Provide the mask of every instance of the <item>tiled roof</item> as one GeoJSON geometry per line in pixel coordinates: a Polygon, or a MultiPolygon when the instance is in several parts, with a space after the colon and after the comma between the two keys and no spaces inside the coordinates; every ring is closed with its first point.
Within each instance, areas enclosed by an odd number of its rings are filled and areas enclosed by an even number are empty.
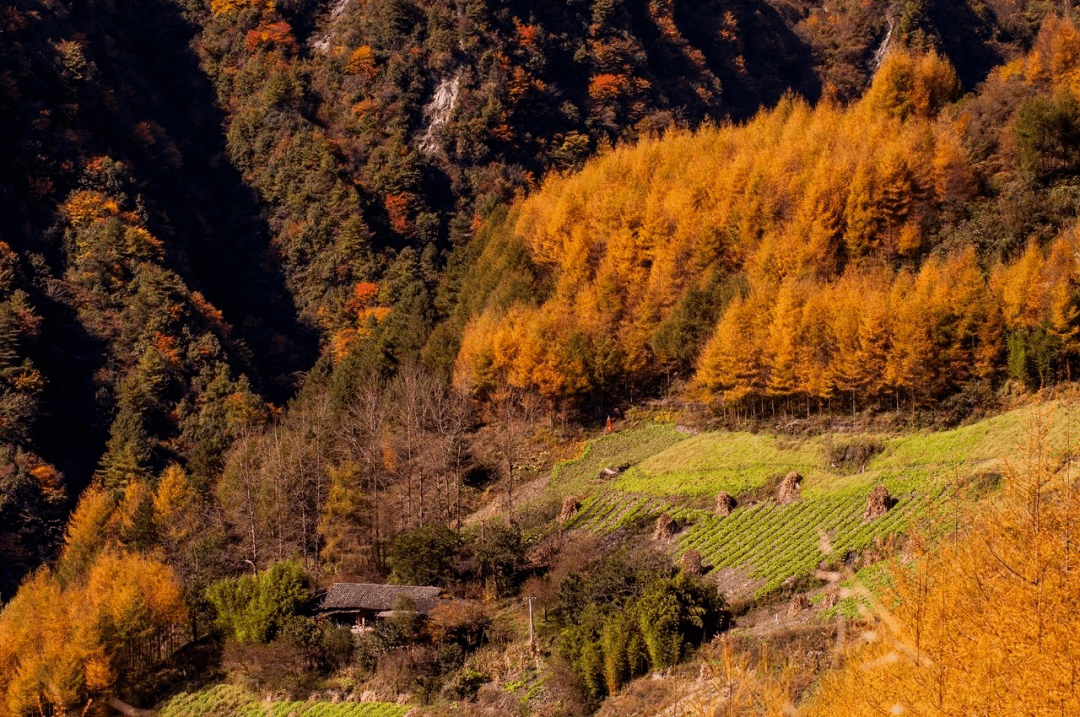
{"type": "Polygon", "coordinates": [[[331,586],[322,602],[321,609],[329,611],[344,610],[366,610],[383,611],[392,610],[396,601],[403,596],[412,600],[419,612],[427,612],[435,606],[441,591],[438,587],[373,584],[369,583],[336,583],[331,586]]]}

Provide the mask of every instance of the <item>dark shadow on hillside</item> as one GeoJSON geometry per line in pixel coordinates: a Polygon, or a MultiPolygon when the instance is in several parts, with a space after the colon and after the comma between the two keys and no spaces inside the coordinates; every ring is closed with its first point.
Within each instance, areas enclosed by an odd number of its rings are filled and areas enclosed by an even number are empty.
{"type": "Polygon", "coordinates": [[[72,307],[45,297],[36,297],[41,313],[49,319],[43,323],[41,342],[46,349],[34,359],[47,380],[42,399],[42,414],[37,422],[33,443],[38,452],[64,474],[70,510],[74,508],[83,491],[89,484],[100,457],[104,452],[112,415],[112,396],[99,385],[96,374],[110,362],[106,343],[88,333],[72,307]]]}
{"type": "Polygon", "coordinates": [[[722,82],[722,104],[726,115],[735,120],[747,119],[763,107],[772,107],[788,92],[793,91],[815,103],[821,95],[821,82],[815,73],[812,49],[794,33],[779,12],[766,2],[751,0],[690,0],[674,4],[676,24],[689,42],[704,53],[707,66],[722,82]]]}
{"type": "Polygon", "coordinates": [[[223,132],[224,115],[217,106],[214,88],[202,70],[190,45],[198,30],[182,17],[175,1],[152,0],[138,3],[117,3],[106,13],[99,4],[77,3],[69,24],[82,29],[99,28],[88,34],[101,88],[120,101],[119,111],[111,114],[105,106],[88,107],[84,112],[105,152],[128,163],[144,186],[141,191],[149,212],[152,232],[165,241],[173,267],[192,289],[202,291],[234,328],[234,335],[250,348],[250,365],[237,367],[250,375],[260,391],[279,404],[288,399],[294,390],[294,373],[307,369],[315,359],[316,335],[308,328],[300,325],[255,194],[228,161],[223,132]],[[138,141],[148,122],[155,141],[138,141]]]}
{"type": "Polygon", "coordinates": [[[291,26],[299,44],[304,47],[316,27],[321,14],[328,12],[338,4],[339,0],[280,0],[276,5],[277,10],[291,26]]]}
{"type": "MultiPolygon", "coordinates": [[[[107,376],[122,369],[105,340],[90,333],[90,325],[101,318],[84,316],[80,298],[55,279],[64,275],[68,250],[56,206],[80,185],[81,168],[97,157],[108,156],[124,163],[137,185],[148,227],[165,244],[166,264],[217,307],[234,329],[229,350],[236,372],[245,372],[263,395],[281,405],[294,393],[297,374],[312,365],[316,351],[315,333],[298,322],[257,198],[226,159],[223,120],[210,80],[203,74],[191,45],[197,29],[182,17],[179,4],[170,0],[150,0],[134,3],[105,3],[77,0],[67,4],[12,0],[3,13],[4,46],[0,46],[0,236],[22,259],[23,288],[43,321],[30,355],[45,381],[31,438],[32,450],[63,472],[71,506],[88,484],[102,454],[115,407],[107,376]]],[[[21,575],[4,573],[5,584],[12,585],[21,575]]],[[[36,546],[47,554],[57,544],[36,546]]]]}
{"type": "Polygon", "coordinates": [[[64,470],[73,497],[86,485],[101,455],[113,405],[96,373],[117,368],[104,343],[88,334],[74,297],[64,297],[47,288],[49,278],[63,275],[66,251],[56,207],[80,183],[80,167],[105,154],[124,163],[137,184],[150,229],[165,245],[167,267],[174,269],[192,290],[202,291],[234,328],[231,353],[236,371],[250,375],[256,389],[275,402],[284,403],[295,390],[296,374],[312,365],[316,350],[316,335],[298,322],[257,198],[226,158],[222,115],[210,81],[201,70],[191,45],[197,29],[182,17],[178,4],[169,0],[109,4],[77,0],[67,6],[26,0],[9,3],[7,45],[0,54],[0,219],[0,237],[22,256],[26,277],[38,277],[27,289],[44,322],[34,359],[47,381],[34,441],[44,458],[64,470]],[[61,40],[70,41],[68,57],[62,53],[61,40]]]}
{"type": "MultiPolygon", "coordinates": [[[[685,0],[669,4],[630,0],[607,7],[582,3],[540,3],[533,0],[509,0],[504,11],[492,12],[491,25],[496,36],[513,38],[517,32],[510,19],[516,17],[541,26],[548,37],[560,39],[545,46],[544,61],[535,71],[548,88],[557,88],[557,103],[539,99],[514,106],[511,122],[522,137],[554,139],[559,133],[587,131],[595,136],[606,132],[611,141],[619,141],[639,118],[694,127],[707,120],[748,119],[762,107],[774,106],[787,92],[795,91],[813,102],[822,94],[810,47],[795,35],[783,17],[764,0],[685,0]],[[646,84],[632,91],[639,108],[631,111],[618,100],[597,102],[588,92],[595,72],[618,73],[646,84]],[[607,66],[584,59],[599,47],[609,55],[623,57],[621,70],[610,59],[607,66]],[[566,100],[588,117],[584,123],[566,119],[558,105],[566,100]]],[[[526,140],[520,148],[503,153],[504,161],[536,170],[536,145],[526,140]]],[[[461,62],[466,65],[473,60],[463,55],[461,62]]]]}
{"type": "Polygon", "coordinates": [[[965,90],[972,90],[978,83],[983,81],[994,67],[1002,63],[1004,59],[992,45],[997,30],[988,18],[993,16],[987,12],[987,18],[982,18],[975,14],[969,4],[939,0],[928,5],[926,18],[935,29],[940,42],[940,49],[949,59],[955,68],[965,90]]]}
{"type": "MultiPolygon", "coordinates": [[[[611,18],[613,29],[629,31],[641,41],[647,54],[647,71],[656,88],[656,108],[680,108],[681,118],[694,125],[707,117],[742,119],[752,116],[761,107],[774,106],[787,91],[794,91],[816,102],[822,89],[815,74],[812,50],[792,32],[786,20],[764,0],[686,0],[672,4],[676,29],[686,43],[680,47],[678,38],[665,36],[648,1],[632,0],[618,5],[611,18]],[[704,85],[701,70],[690,57],[695,50],[703,54],[707,70],[720,79],[723,90],[718,104],[697,94],[697,88],[704,85]]],[[[590,21],[587,7],[574,13],[571,6],[520,1],[511,3],[512,12],[528,18],[532,14],[549,33],[571,36],[582,33],[590,21]]],[[[549,57],[547,62],[569,74],[581,71],[570,55],[564,58],[549,57]]],[[[569,94],[572,99],[585,105],[585,79],[579,95],[569,94]]]]}

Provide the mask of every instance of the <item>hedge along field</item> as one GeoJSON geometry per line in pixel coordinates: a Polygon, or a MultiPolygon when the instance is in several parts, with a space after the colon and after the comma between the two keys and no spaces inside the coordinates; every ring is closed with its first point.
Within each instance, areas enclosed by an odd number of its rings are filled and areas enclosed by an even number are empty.
{"type": "Polygon", "coordinates": [[[683,528],[677,540],[680,553],[695,548],[710,569],[740,568],[762,583],[756,594],[768,594],[789,577],[809,574],[823,561],[831,561],[851,550],[861,550],[908,531],[914,523],[946,521],[951,511],[944,497],[951,493],[963,499],[965,491],[949,491],[950,486],[962,487],[972,474],[995,475],[1001,468],[1000,460],[1021,454],[1036,421],[1049,424],[1048,445],[1061,451],[1076,442],[1078,410],[1061,401],[1021,409],[945,432],[900,435],[868,434],[831,434],[805,439],[759,434],[723,432],[706,434],[662,444],[681,435],[661,427],[608,436],[591,444],[581,459],[557,468],[573,470],[573,485],[592,485],[570,527],[606,534],[619,529],[646,532],[658,516],[667,511],[683,528]],[[803,476],[800,501],[781,507],[764,495],[743,503],[728,517],[718,517],[700,507],[722,489],[738,497],[795,469],[803,476]],[[885,485],[896,503],[884,517],[866,523],[862,519],[868,493],[878,484],[885,485]],[[877,451],[861,469],[834,465],[831,459],[849,445],[874,445],[877,451]],[[621,476],[606,481],[595,479],[599,467],[632,464],[621,476]],[[623,445],[634,449],[633,455],[618,452],[623,445]],[[662,446],[648,457],[641,454],[655,446],[662,446]]]}
{"type": "Polygon", "coordinates": [[[227,685],[218,685],[196,693],[182,693],[172,698],[158,710],[158,717],[403,717],[408,711],[409,707],[390,703],[369,702],[363,703],[344,702],[334,703],[313,701],[299,702],[262,702],[238,687],[227,685]]]}

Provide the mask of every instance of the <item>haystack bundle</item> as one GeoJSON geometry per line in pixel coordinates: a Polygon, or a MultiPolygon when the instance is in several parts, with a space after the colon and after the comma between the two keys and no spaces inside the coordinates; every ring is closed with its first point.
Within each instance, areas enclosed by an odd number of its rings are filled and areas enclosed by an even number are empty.
{"type": "Polygon", "coordinates": [[[735,507],[735,500],[727,491],[721,491],[716,495],[715,511],[715,515],[725,517],[731,514],[735,507]]]}
{"type": "Polygon", "coordinates": [[[795,616],[800,612],[809,608],[810,604],[807,595],[800,593],[796,593],[792,598],[789,605],[788,616],[795,616]]]}
{"type": "Polygon", "coordinates": [[[690,549],[683,554],[680,560],[680,567],[681,571],[689,575],[699,576],[704,572],[701,555],[699,551],[695,549],[690,549]]]}
{"type": "Polygon", "coordinates": [[[667,512],[657,518],[653,535],[653,539],[658,540],[667,540],[671,538],[676,534],[678,527],[676,523],[667,512]]]}
{"type": "Polygon", "coordinates": [[[558,524],[564,525],[574,518],[580,510],[581,504],[576,496],[568,496],[564,498],[558,518],[558,524]]]}
{"type": "Polygon", "coordinates": [[[863,516],[864,521],[873,520],[884,516],[888,511],[892,502],[891,497],[887,489],[884,485],[878,485],[872,490],[867,499],[867,504],[863,516]]]}
{"type": "Polygon", "coordinates": [[[802,478],[800,474],[796,471],[792,471],[783,478],[776,491],[776,502],[780,505],[785,505],[793,503],[799,499],[800,493],[800,485],[802,478]]]}

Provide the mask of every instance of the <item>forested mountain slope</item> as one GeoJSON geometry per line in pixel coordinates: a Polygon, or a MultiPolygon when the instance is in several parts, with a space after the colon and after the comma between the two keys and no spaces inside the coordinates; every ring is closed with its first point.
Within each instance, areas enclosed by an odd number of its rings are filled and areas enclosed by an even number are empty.
{"type": "MultiPolygon", "coordinates": [[[[1080,354],[1077,246],[1080,31],[1040,3],[665,1],[340,0],[157,0],[149,2],[13,0],[0,15],[0,601],[35,568],[5,615],[31,649],[0,652],[10,712],[21,714],[45,702],[67,710],[123,688],[137,651],[175,634],[194,638],[241,592],[282,589],[298,612],[310,580],[401,577],[413,548],[443,542],[463,557],[452,580],[502,593],[524,574],[526,535],[514,516],[515,490],[562,452],[555,413],[573,418],[674,390],[730,417],[943,406],[962,417],[1003,386],[1038,388],[1071,377],[1080,354]],[[458,533],[470,509],[505,496],[508,525],[458,533]],[[527,436],[548,417],[547,448],[526,459],[527,436]],[[57,628],[44,636],[30,628],[44,618],[57,628]]],[[[277,616],[254,649],[308,650],[321,629],[277,616]]],[[[701,587],[675,583],[667,564],[663,587],[696,601],[701,587]]]]}
{"type": "Polygon", "coordinates": [[[0,183],[0,239],[4,244],[4,476],[0,491],[5,552],[1,592],[8,597],[24,571],[52,552],[67,511],[96,470],[113,486],[161,470],[168,461],[181,460],[208,479],[217,472],[231,432],[268,414],[255,390],[282,402],[296,387],[289,374],[311,364],[313,343],[300,327],[269,248],[269,238],[256,199],[227,161],[211,87],[187,45],[195,31],[169,2],[119,7],[111,4],[15,2],[4,7],[0,57],[3,111],[0,150],[5,157],[0,183]],[[236,400],[231,426],[226,425],[230,395],[236,400]]]}
{"type": "Polygon", "coordinates": [[[380,368],[423,353],[425,363],[445,369],[453,359],[456,337],[428,331],[451,311],[458,274],[469,255],[462,250],[492,207],[534,187],[548,172],[573,170],[600,148],[708,120],[745,119],[792,91],[813,102],[822,96],[847,101],[860,95],[889,47],[939,48],[956,62],[965,88],[974,87],[996,63],[1020,54],[1032,40],[1045,8],[920,3],[815,7],[805,3],[723,2],[584,2],[559,5],[479,1],[452,3],[380,0],[331,4],[235,2],[186,3],[187,16],[204,28],[196,47],[226,109],[230,157],[263,199],[287,280],[304,320],[320,328],[333,363],[347,358],[342,374],[380,368]],[[357,342],[374,331],[377,340],[357,342]]]}
{"type": "Polygon", "coordinates": [[[476,247],[478,266],[515,266],[495,283],[476,270],[466,277],[455,325],[469,321],[456,364],[457,382],[483,394],[506,384],[539,392],[554,403],[602,404],[611,397],[650,390],[679,375],[689,380],[688,395],[748,414],[842,406],[911,407],[950,398],[971,403],[1009,377],[1037,388],[1072,375],[1077,353],[1076,191],[1075,133],[1080,115],[1075,93],[1077,30],[1070,21],[1049,20],[1030,54],[994,71],[975,94],[963,98],[954,69],[939,55],[893,51],[885,59],[865,97],[848,106],[789,99],[745,124],[678,133],[616,149],[571,176],[550,176],[541,190],[496,219],[476,247]]]}
{"type": "MultiPolygon", "coordinates": [[[[600,147],[707,120],[747,117],[792,90],[806,97],[855,97],[875,67],[875,51],[903,41],[953,52],[969,86],[1032,38],[1040,10],[1009,7],[960,10],[923,2],[873,13],[853,2],[819,9],[803,3],[605,2],[559,5],[489,2],[280,2],[160,2],[130,7],[98,2],[48,3],[20,0],[4,9],[3,86],[3,240],[9,248],[5,423],[14,471],[5,486],[5,511],[46,500],[25,515],[59,517],[99,465],[110,434],[141,457],[124,459],[156,470],[177,459],[209,478],[218,470],[228,438],[200,444],[189,424],[215,375],[220,396],[253,387],[252,401],[285,402],[322,341],[320,376],[344,360],[333,381],[338,393],[348,393],[357,374],[420,358],[445,372],[456,354],[457,331],[429,331],[452,312],[470,238],[492,206],[536,185],[546,172],[573,170],[600,147]],[[149,344],[178,366],[167,388],[153,378],[152,399],[128,399],[149,344]],[[136,296],[152,305],[137,317],[130,309],[136,296]]],[[[33,529],[33,545],[48,545],[49,520],[33,529]]],[[[10,536],[5,541],[16,554],[25,541],[10,536]]]]}

